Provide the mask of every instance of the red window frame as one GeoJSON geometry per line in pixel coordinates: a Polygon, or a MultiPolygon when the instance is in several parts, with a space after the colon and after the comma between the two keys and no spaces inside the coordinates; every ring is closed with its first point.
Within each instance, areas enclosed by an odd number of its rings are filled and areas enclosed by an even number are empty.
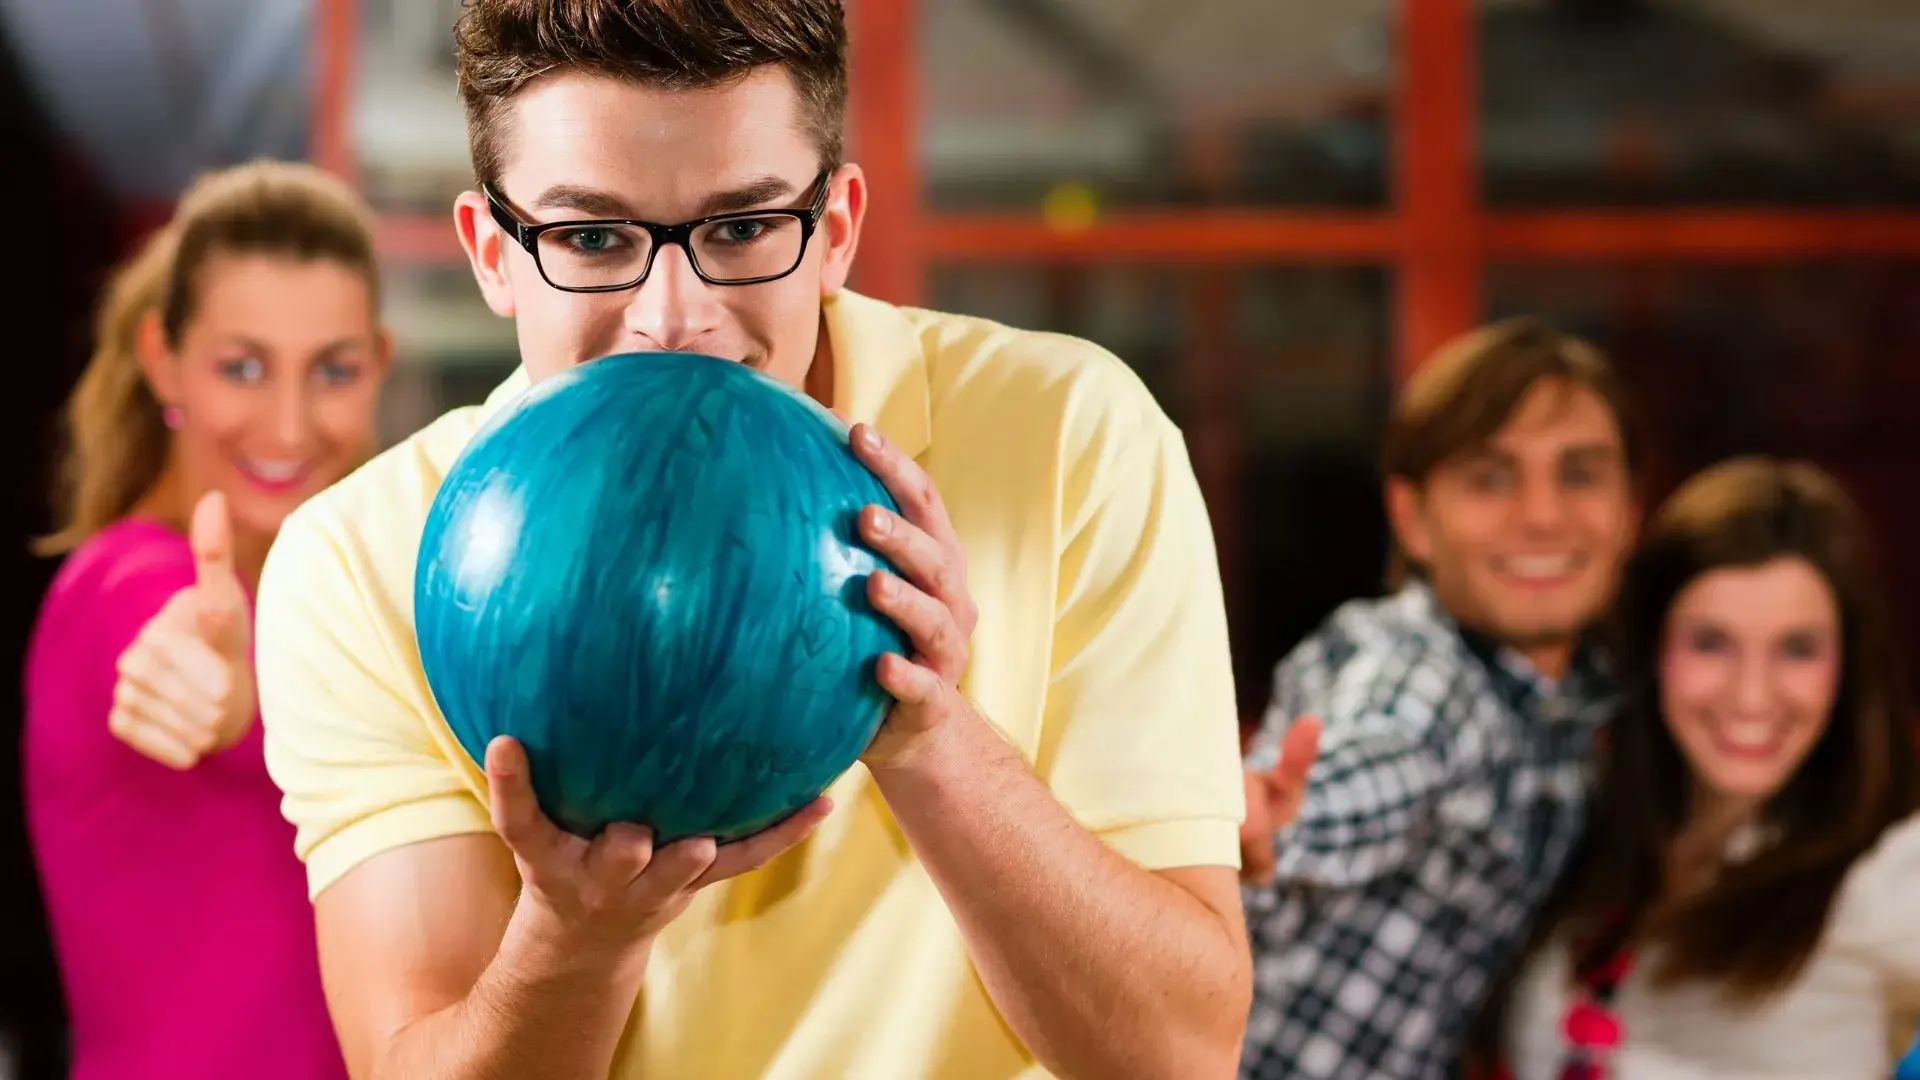
{"type": "MultiPolygon", "coordinates": [[[[1861,257],[1920,259],[1920,211],[1674,208],[1643,210],[1579,209],[1489,211],[1482,202],[1477,173],[1476,35],[1472,0],[1399,0],[1400,69],[1393,122],[1394,200],[1380,212],[1326,212],[1280,209],[1130,211],[1110,214],[1086,228],[1069,232],[1053,229],[1036,215],[930,212],[921,204],[919,15],[925,0],[850,0],[853,91],[852,139],[871,182],[868,237],[857,272],[861,290],[901,304],[923,301],[928,266],[975,262],[1077,262],[1134,260],[1225,267],[1252,264],[1367,263],[1394,270],[1396,374],[1402,378],[1441,342],[1480,320],[1484,271],[1489,262],[1786,263],[1861,257]]],[[[360,0],[319,0],[313,160],[352,181],[358,174],[349,123],[357,82],[360,0]]],[[[401,264],[458,260],[459,252],[444,217],[396,215],[382,221],[382,251],[401,264]]]]}
{"type": "MultiPolygon", "coordinates": [[[[1227,325],[1234,267],[1254,265],[1371,265],[1391,271],[1394,310],[1393,375],[1397,386],[1443,341],[1483,320],[1486,269],[1493,264],[1765,265],[1865,259],[1920,260],[1920,210],[1674,207],[1638,210],[1599,208],[1489,210],[1479,184],[1476,10],[1473,0],[1397,0],[1399,70],[1394,81],[1392,198],[1378,211],[1340,212],[1279,208],[1137,210],[1109,213],[1085,228],[1063,232],[1034,214],[932,212],[922,203],[920,15],[933,0],[848,0],[852,54],[851,143],[870,180],[869,219],[853,285],[870,295],[905,305],[924,301],[929,267],[962,264],[1075,264],[1128,261],[1200,267],[1181,294],[1193,327],[1227,325]]],[[[1192,414],[1180,417],[1209,506],[1230,596],[1237,576],[1242,432],[1234,391],[1241,377],[1228,341],[1194,340],[1185,346],[1179,379],[1192,414]]],[[[361,0],[318,0],[312,158],[350,181],[359,176],[349,124],[357,86],[361,0]]],[[[445,215],[387,215],[381,223],[382,256],[397,264],[455,264],[463,258],[445,215]]]]}

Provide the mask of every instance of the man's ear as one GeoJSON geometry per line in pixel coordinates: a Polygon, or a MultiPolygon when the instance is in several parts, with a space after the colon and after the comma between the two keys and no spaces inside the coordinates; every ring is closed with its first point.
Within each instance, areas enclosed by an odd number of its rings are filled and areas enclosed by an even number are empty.
{"type": "Polygon", "coordinates": [[[519,245],[504,233],[492,217],[491,208],[484,195],[476,191],[465,191],[455,200],[454,211],[456,231],[487,305],[494,313],[503,317],[513,317],[515,311],[508,267],[514,251],[520,250],[519,245]]]}
{"type": "Polygon", "coordinates": [[[1389,477],[1385,484],[1385,505],[1389,523],[1400,548],[1411,561],[1424,565],[1431,561],[1432,544],[1431,527],[1427,519],[1423,488],[1413,480],[1403,477],[1389,477]]]}
{"type": "Polygon", "coordinates": [[[830,191],[816,231],[816,240],[822,247],[821,290],[823,297],[830,297],[844,287],[849,278],[860,237],[867,205],[867,194],[863,171],[856,165],[849,164],[841,167],[826,179],[830,191]]]}

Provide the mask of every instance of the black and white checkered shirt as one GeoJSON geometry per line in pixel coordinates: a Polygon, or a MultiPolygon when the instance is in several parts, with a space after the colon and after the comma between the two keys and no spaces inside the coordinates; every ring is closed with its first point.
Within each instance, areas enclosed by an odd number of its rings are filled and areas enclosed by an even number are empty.
{"type": "Polygon", "coordinates": [[[1270,769],[1286,726],[1303,714],[1323,720],[1321,747],[1301,816],[1277,838],[1278,882],[1245,892],[1255,957],[1255,996],[1241,1069],[1242,1080],[1418,1080],[1448,1076],[1457,1064],[1466,1031],[1492,980],[1516,948],[1583,828],[1594,734],[1614,710],[1612,681],[1589,653],[1555,686],[1516,653],[1454,624],[1425,585],[1417,582],[1386,599],[1345,604],[1278,665],[1272,707],[1247,764],[1270,769]]]}

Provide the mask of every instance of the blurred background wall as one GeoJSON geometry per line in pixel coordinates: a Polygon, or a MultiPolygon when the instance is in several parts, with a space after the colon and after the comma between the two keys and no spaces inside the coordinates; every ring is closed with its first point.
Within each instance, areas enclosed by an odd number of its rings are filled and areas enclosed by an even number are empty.
{"type": "MultiPolygon", "coordinates": [[[[1132,364],[1187,433],[1220,539],[1244,714],[1258,715],[1272,662],[1340,600],[1377,591],[1385,544],[1374,473],[1375,446],[1398,383],[1444,338],[1490,316],[1537,312],[1606,346],[1626,373],[1659,441],[1649,499],[1696,467],[1737,451],[1810,456],[1844,478],[1877,521],[1911,648],[1920,639],[1920,516],[1911,493],[1920,490],[1920,11],[1908,0],[849,0],[856,78],[850,147],[876,188],[856,287],[887,299],[954,309],[1093,338],[1132,364]]],[[[448,204],[470,181],[448,34],[459,0],[0,0],[0,181],[8,227],[11,413],[0,428],[22,465],[9,500],[3,634],[10,681],[49,566],[24,555],[24,539],[41,526],[53,411],[83,359],[90,294],[107,262],[153,223],[194,171],[260,154],[309,157],[355,180],[380,209],[400,361],[381,424],[390,441],[451,406],[476,401],[515,364],[511,327],[485,310],[453,240],[448,204]]],[[[18,691],[6,695],[0,822],[0,1022],[32,1076],[57,1055],[58,1001],[18,823],[18,691]]]]}

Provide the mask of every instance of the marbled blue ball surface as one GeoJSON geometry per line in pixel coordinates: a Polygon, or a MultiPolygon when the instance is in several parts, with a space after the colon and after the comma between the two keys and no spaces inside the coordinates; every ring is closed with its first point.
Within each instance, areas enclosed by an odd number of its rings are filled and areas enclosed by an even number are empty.
{"type": "Polygon", "coordinates": [[[429,512],[416,567],[415,618],[421,661],[435,700],[460,744],[479,763],[491,738],[509,734],[525,744],[540,805],[557,824],[584,836],[618,820],[651,825],[662,842],[698,834],[732,840],[765,828],[805,805],[859,758],[892,703],[873,676],[883,651],[911,655],[906,637],[865,601],[865,577],[885,563],[855,538],[855,516],[865,504],[895,505],[881,483],[852,456],[844,425],[804,394],[740,364],[692,354],[644,353],[603,358],[539,382],[484,425],[446,477],[429,512]]]}

